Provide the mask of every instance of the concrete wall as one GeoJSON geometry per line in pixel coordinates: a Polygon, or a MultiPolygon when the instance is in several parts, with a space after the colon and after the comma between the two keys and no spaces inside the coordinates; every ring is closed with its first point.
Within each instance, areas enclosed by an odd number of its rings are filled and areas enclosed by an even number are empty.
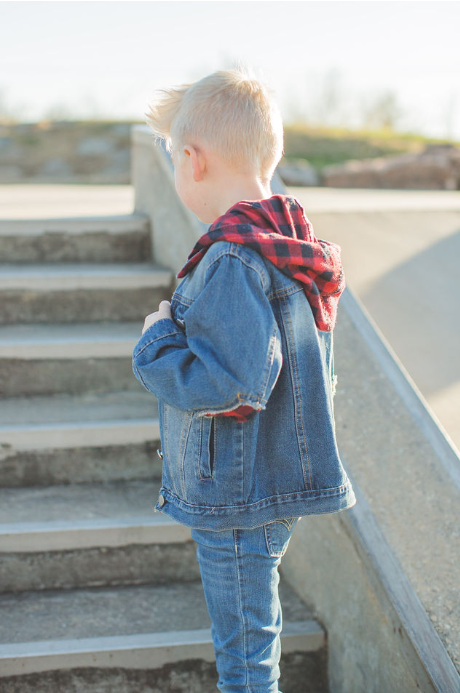
{"type": "MultiPolygon", "coordinates": [[[[296,590],[314,608],[328,631],[331,693],[412,693],[418,690],[459,693],[460,633],[456,577],[460,560],[458,529],[460,469],[458,456],[435,423],[427,407],[364,311],[347,289],[341,303],[336,334],[336,359],[339,381],[336,403],[337,436],[344,461],[356,486],[358,503],[352,510],[334,515],[301,519],[282,566],[286,578],[296,590]]],[[[205,226],[183,207],[174,190],[172,168],[165,153],[156,147],[145,125],[133,128],[133,182],[136,188],[136,210],[148,213],[151,217],[155,260],[177,272],[205,226]]],[[[278,176],[272,183],[272,192],[286,192],[278,176]]]]}
{"type": "Polygon", "coordinates": [[[283,564],[284,574],[294,588],[314,609],[328,632],[330,693],[411,693],[419,690],[452,692],[460,690],[460,679],[454,665],[459,666],[458,566],[460,562],[458,536],[459,478],[458,457],[433,421],[427,408],[361,307],[347,290],[342,300],[335,337],[335,351],[338,382],[336,401],[336,425],[341,454],[353,480],[358,499],[356,506],[345,513],[321,517],[303,518],[295,532],[283,564]]]}
{"type": "Polygon", "coordinates": [[[134,211],[149,214],[151,225],[153,257],[155,262],[177,273],[185,263],[187,256],[197,239],[203,234],[207,227],[182,204],[175,191],[173,166],[166,151],[155,145],[153,135],[147,126],[132,126],[132,183],[135,189],[134,211]]]}

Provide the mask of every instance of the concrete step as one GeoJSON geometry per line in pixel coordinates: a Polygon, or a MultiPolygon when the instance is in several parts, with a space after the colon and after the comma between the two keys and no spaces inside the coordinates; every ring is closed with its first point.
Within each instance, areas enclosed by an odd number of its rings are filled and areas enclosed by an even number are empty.
{"type": "Polygon", "coordinates": [[[159,478],[161,471],[160,461],[155,450],[160,447],[159,438],[158,406],[155,397],[146,391],[134,392],[116,392],[103,394],[69,395],[55,395],[51,397],[21,397],[0,400],[0,487],[40,486],[124,479],[146,479],[159,478]]]}
{"type": "MultiPolygon", "coordinates": [[[[217,679],[210,633],[210,624],[200,582],[181,584],[36,592],[0,596],[2,619],[0,627],[0,686],[3,693],[63,693],[70,690],[91,693],[161,693],[173,690],[177,693],[209,693],[214,692],[217,679]]],[[[325,634],[308,609],[281,580],[280,589],[284,618],[282,645],[283,653],[281,686],[285,693],[325,693],[327,689],[325,634]]]]}
{"type": "Polygon", "coordinates": [[[0,559],[2,566],[0,577],[0,592],[35,590],[126,584],[164,583],[173,580],[189,581],[200,577],[189,529],[154,511],[154,505],[158,497],[160,481],[135,480],[38,488],[0,489],[0,559]]]}
{"type": "Polygon", "coordinates": [[[45,325],[41,324],[0,326],[0,390],[4,397],[65,393],[106,392],[113,391],[115,382],[117,389],[139,391],[141,387],[132,372],[132,351],[141,334],[142,321],[123,323],[108,323],[45,325]]]}
{"type": "Polygon", "coordinates": [[[151,263],[89,264],[61,264],[36,265],[20,264],[0,265],[0,324],[33,323],[67,323],[82,322],[143,320],[145,315],[156,310],[160,301],[172,297],[173,273],[151,263]]]}
{"type": "Polygon", "coordinates": [[[53,218],[47,219],[0,219],[0,240],[3,262],[22,263],[88,262],[132,262],[147,260],[151,257],[150,234],[150,221],[146,215],[135,213],[122,215],[53,218]]]}

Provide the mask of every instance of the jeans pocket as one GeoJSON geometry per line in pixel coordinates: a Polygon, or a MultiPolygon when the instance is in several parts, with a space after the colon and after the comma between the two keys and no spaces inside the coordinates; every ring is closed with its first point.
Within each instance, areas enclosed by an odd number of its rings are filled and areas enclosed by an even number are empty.
{"type": "Polygon", "coordinates": [[[291,517],[273,521],[264,525],[265,536],[268,553],[272,557],[282,557],[285,553],[288,547],[291,536],[299,517],[291,517]]]}

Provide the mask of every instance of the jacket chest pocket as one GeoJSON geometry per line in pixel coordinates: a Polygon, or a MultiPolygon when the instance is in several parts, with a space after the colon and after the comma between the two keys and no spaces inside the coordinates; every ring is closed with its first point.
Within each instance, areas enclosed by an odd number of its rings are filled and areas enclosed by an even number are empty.
{"type": "Polygon", "coordinates": [[[215,417],[202,416],[200,419],[200,444],[199,467],[199,476],[201,480],[209,480],[213,478],[214,474],[215,442],[215,417]]]}

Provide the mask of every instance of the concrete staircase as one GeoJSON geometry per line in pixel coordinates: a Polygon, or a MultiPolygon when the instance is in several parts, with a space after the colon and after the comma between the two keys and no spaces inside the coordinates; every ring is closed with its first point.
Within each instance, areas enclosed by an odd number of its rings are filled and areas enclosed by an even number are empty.
{"type": "MultiPolygon", "coordinates": [[[[4,693],[201,693],[215,691],[216,676],[208,619],[190,530],[153,511],[160,480],[159,429],[155,399],[140,387],[131,372],[131,354],[145,316],[173,292],[174,274],[151,263],[149,218],[141,214],[106,217],[0,221],[0,390],[3,396],[0,405],[0,689],[4,693]]],[[[327,693],[326,635],[306,606],[281,580],[285,619],[281,686],[284,693],[327,693]]]]}

